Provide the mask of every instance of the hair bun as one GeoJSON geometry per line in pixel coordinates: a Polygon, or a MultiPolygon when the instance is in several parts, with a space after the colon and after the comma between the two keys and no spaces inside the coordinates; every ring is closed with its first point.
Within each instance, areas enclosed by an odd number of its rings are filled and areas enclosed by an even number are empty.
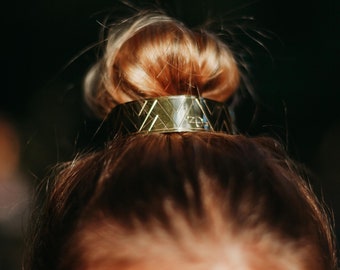
{"type": "Polygon", "coordinates": [[[239,84],[239,73],[235,59],[226,45],[213,35],[205,31],[192,31],[176,20],[160,13],[147,13],[132,18],[124,22],[118,27],[113,27],[109,35],[103,59],[92,68],[85,81],[85,95],[89,104],[98,115],[103,117],[109,113],[115,105],[142,98],[159,96],[188,94],[198,95],[218,101],[225,101],[237,88],[239,84]]]}

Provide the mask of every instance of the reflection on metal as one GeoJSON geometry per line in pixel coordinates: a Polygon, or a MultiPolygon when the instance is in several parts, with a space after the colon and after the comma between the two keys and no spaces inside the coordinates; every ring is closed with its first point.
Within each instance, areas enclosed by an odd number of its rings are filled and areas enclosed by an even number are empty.
{"type": "Polygon", "coordinates": [[[181,132],[191,132],[204,131],[234,133],[233,124],[227,107],[225,104],[199,97],[193,96],[181,95],[179,96],[169,96],[139,100],[121,104],[114,108],[110,114],[108,120],[112,128],[113,134],[124,134],[158,132],[158,133],[181,132]]]}

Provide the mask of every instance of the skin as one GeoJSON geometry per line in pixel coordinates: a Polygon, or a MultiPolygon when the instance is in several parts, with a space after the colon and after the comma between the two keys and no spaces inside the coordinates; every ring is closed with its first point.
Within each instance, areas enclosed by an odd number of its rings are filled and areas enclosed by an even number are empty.
{"type": "Polygon", "coordinates": [[[311,260],[310,253],[308,254],[308,248],[299,248],[290,243],[275,238],[271,235],[267,235],[255,238],[249,233],[242,235],[233,235],[215,236],[203,233],[192,235],[184,235],[178,240],[177,240],[161,231],[152,233],[148,232],[134,234],[119,240],[112,242],[107,240],[113,238],[101,233],[92,234],[98,239],[92,238],[91,243],[87,242],[85,254],[89,254],[83,257],[85,261],[79,269],[94,270],[154,270],[158,269],[167,270],[173,270],[177,269],[186,270],[261,270],[265,269],[278,270],[305,270],[320,269],[316,264],[312,265],[308,265],[311,260]],[[308,256],[308,260],[304,259],[308,256]]]}
{"type": "Polygon", "coordinates": [[[243,251],[234,247],[233,249],[224,254],[219,253],[213,254],[207,250],[207,256],[200,258],[186,258],[182,256],[168,256],[153,257],[147,256],[143,259],[140,260],[120,263],[108,262],[103,264],[91,265],[85,269],[90,270],[113,270],[117,269],[122,270],[154,270],[158,269],[169,270],[179,269],[186,270],[259,270],[267,269],[278,270],[299,270],[308,269],[301,264],[298,257],[292,255],[274,256],[263,251],[256,251],[253,253],[249,251],[243,251]]]}
{"type": "MultiPolygon", "coordinates": [[[[301,270],[306,268],[297,265],[295,258],[290,258],[294,260],[289,262],[288,257],[275,258],[262,254],[252,253],[244,254],[236,252],[235,254],[231,253],[223,256],[213,256],[209,258],[202,258],[193,260],[178,258],[173,259],[164,257],[162,258],[149,258],[133,263],[124,265],[116,269],[122,270],[154,270],[158,269],[171,270],[177,269],[190,270],[260,270],[266,269],[279,270],[301,270]]],[[[92,270],[96,269],[101,270],[111,270],[116,268],[109,265],[104,265],[98,269],[97,267],[90,268],[92,270]]]]}
{"type": "MultiPolygon", "coordinates": [[[[164,201],[164,210],[167,214],[171,223],[169,228],[160,225],[157,219],[151,220],[146,224],[136,219],[133,224],[133,229],[126,228],[113,220],[100,214],[89,222],[80,224],[82,225],[71,240],[73,257],[79,257],[78,270],[178,270],[262,270],[266,269],[275,270],[318,270],[323,269],[318,261],[320,257],[313,246],[301,240],[284,237],[281,232],[262,224],[255,226],[237,225],[231,222],[225,216],[221,215],[220,205],[215,196],[203,196],[203,203],[206,209],[205,218],[189,221],[176,207],[171,201],[164,201]]],[[[217,194],[211,191],[205,194],[217,194]]],[[[202,189],[209,191],[208,186],[202,189]]]]}

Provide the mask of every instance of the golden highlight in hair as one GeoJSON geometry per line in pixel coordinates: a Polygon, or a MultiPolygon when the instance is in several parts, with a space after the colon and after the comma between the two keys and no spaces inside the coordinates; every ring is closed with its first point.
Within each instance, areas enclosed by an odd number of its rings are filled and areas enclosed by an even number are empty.
{"type": "Polygon", "coordinates": [[[196,95],[222,102],[226,100],[238,88],[240,76],[236,62],[229,48],[212,34],[202,30],[192,31],[179,22],[165,15],[157,13],[150,13],[139,17],[131,22],[129,20],[117,29],[113,30],[108,38],[106,52],[103,59],[95,66],[86,81],[86,90],[88,103],[92,106],[99,116],[104,117],[110,112],[115,105],[142,98],[187,94],[196,95]]]}

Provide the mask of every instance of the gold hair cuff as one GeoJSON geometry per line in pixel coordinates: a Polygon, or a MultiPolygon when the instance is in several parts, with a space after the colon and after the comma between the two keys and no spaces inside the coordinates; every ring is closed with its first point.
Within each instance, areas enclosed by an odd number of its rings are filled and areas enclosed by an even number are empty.
{"type": "Polygon", "coordinates": [[[178,96],[169,96],[139,100],[117,105],[110,114],[108,120],[113,126],[113,134],[120,134],[145,133],[154,132],[162,133],[177,132],[191,132],[206,131],[234,133],[233,123],[228,109],[225,104],[199,97],[193,96],[182,95],[178,96]]]}

